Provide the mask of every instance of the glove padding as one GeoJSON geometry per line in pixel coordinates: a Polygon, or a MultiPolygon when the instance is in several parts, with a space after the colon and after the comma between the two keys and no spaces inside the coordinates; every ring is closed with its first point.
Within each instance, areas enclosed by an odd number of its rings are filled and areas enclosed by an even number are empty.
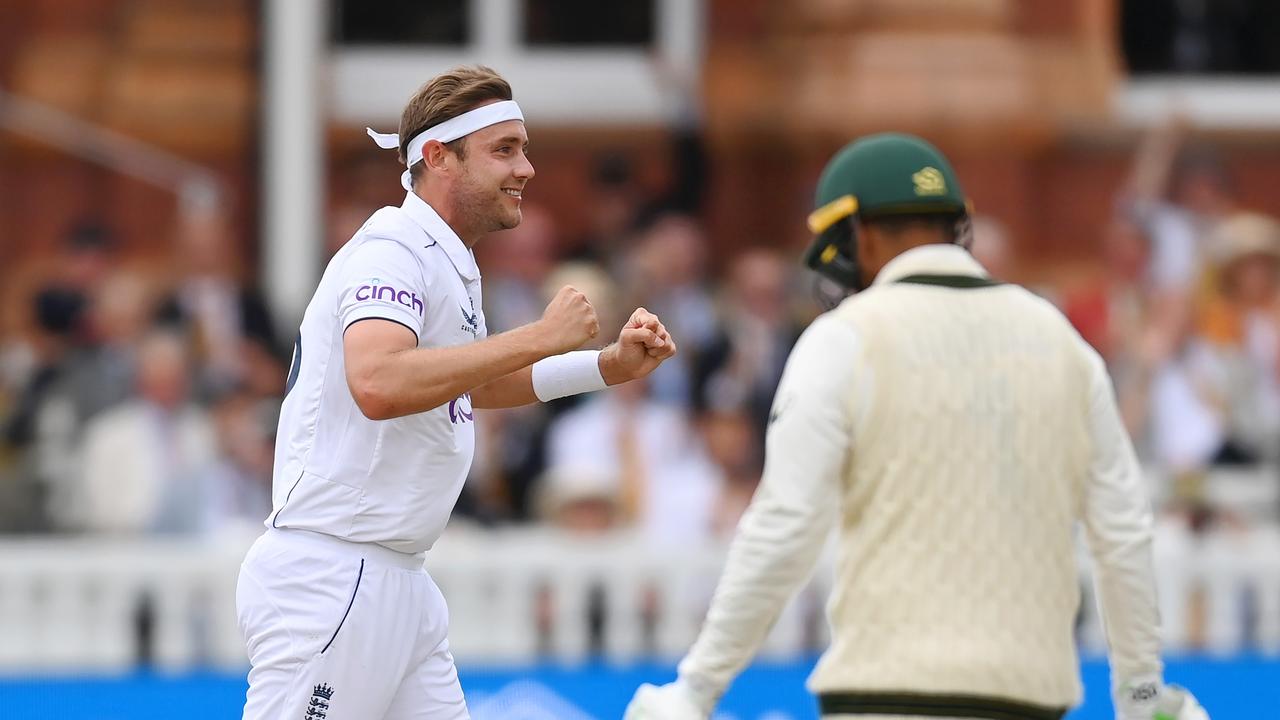
{"type": "Polygon", "coordinates": [[[684,684],[678,681],[659,686],[646,683],[640,686],[626,709],[624,720],[707,720],[710,714],[709,710],[702,707],[693,694],[684,684]]]}
{"type": "Polygon", "coordinates": [[[1126,683],[1115,692],[1116,720],[1209,720],[1208,714],[1189,691],[1175,685],[1164,685],[1158,680],[1142,682],[1126,683]]]}

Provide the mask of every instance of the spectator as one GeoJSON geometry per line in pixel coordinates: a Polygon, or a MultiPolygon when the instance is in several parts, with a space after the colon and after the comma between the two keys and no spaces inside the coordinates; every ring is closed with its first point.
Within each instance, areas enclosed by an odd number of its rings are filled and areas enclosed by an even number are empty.
{"type": "Polygon", "coordinates": [[[139,346],[136,396],[91,421],[86,429],[82,460],[81,521],[90,530],[128,534],[161,532],[166,533],[192,533],[201,528],[205,497],[199,481],[209,473],[216,456],[216,436],[207,414],[190,402],[187,352],[181,338],[171,333],[157,332],[148,335],[139,346]]]}
{"type": "Polygon", "coordinates": [[[46,509],[54,526],[74,526],[78,491],[76,484],[78,454],[87,422],[128,398],[134,385],[137,343],[147,330],[152,307],[150,287],[142,276],[132,272],[116,270],[98,283],[86,306],[76,340],[67,344],[65,354],[58,362],[56,382],[50,383],[30,409],[31,424],[24,464],[47,498],[46,509]]]}
{"type": "Polygon", "coordinates": [[[33,356],[33,365],[23,383],[22,389],[5,423],[4,442],[11,447],[22,448],[34,442],[38,417],[46,399],[55,391],[64,374],[66,362],[75,345],[77,332],[83,315],[84,297],[73,290],[57,287],[49,287],[39,291],[32,300],[34,327],[28,344],[33,356]]]}
{"type": "Polygon", "coordinates": [[[1149,238],[1140,225],[1128,217],[1116,215],[1104,232],[1104,262],[1100,279],[1082,288],[1066,293],[1062,299],[1063,312],[1082,336],[1103,356],[1117,391],[1122,417],[1131,436],[1141,448],[1146,434],[1150,405],[1150,382],[1156,370],[1169,360],[1185,328],[1173,323],[1182,320],[1181,312],[1177,317],[1167,316],[1167,309],[1160,308],[1156,293],[1151,292],[1147,274],[1150,254],[1149,238]]]}
{"type": "Polygon", "coordinates": [[[548,300],[543,288],[555,264],[555,254],[558,243],[558,229],[551,214],[540,206],[526,202],[522,206],[522,221],[516,228],[492,234],[478,249],[484,255],[485,279],[485,315],[488,326],[495,333],[513,329],[540,318],[548,300]]]}
{"type": "Polygon", "coordinates": [[[213,397],[228,389],[244,385],[265,396],[280,394],[284,381],[283,368],[276,356],[280,352],[270,314],[262,297],[240,280],[233,251],[234,245],[225,209],[214,204],[182,209],[180,213],[176,238],[180,271],[170,295],[163,303],[158,314],[161,321],[183,328],[195,344],[197,364],[196,391],[203,398],[213,397]]]}
{"type": "Polygon", "coordinates": [[[788,304],[789,265],[774,250],[749,250],[737,258],[730,267],[727,287],[722,293],[719,335],[695,362],[695,407],[743,407],[752,419],[759,444],[763,444],[764,432],[770,407],[787,355],[800,332],[790,316],[788,304]]]}
{"type": "Polygon", "coordinates": [[[550,468],[539,480],[539,517],[552,527],[577,535],[599,535],[618,528],[622,522],[621,485],[619,477],[597,468],[568,466],[550,468]]]}
{"type": "Polygon", "coordinates": [[[1213,649],[1239,646],[1247,632],[1248,588],[1223,586],[1203,591],[1186,570],[1189,557],[1209,567],[1229,568],[1239,555],[1264,556],[1275,543],[1274,504],[1258,500],[1276,495],[1258,482],[1274,485],[1274,473],[1224,473],[1224,467],[1274,463],[1280,455],[1280,225],[1272,218],[1249,213],[1232,216],[1218,224],[1211,241],[1212,279],[1197,316],[1196,333],[1157,376],[1153,392],[1153,424],[1156,429],[1157,465],[1168,470],[1172,481],[1165,489],[1164,512],[1157,526],[1157,565],[1162,592],[1162,615],[1170,621],[1170,648],[1206,647],[1213,649]],[[1206,591],[1218,596],[1206,605],[1206,591]]]}
{"type": "Polygon", "coordinates": [[[647,201],[642,192],[630,159],[621,153],[611,152],[603,154],[596,159],[589,189],[583,203],[586,210],[586,232],[572,241],[566,249],[566,256],[572,259],[594,262],[606,267],[620,258],[625,250],[625,240],[632,233],[641,210],[647,201]]]}
{"type": "MultiPolygon", "coordinates": [[[[539,517],[551,528],[579,540],[599,538],[617,530],[621,526],[622,514],[619,477],[606,471],[580,466],[566,466],[549,469],[538,481],[539,517]]],[[[603,652],[607,619],[605,589],[602,583],[594,581],[588,585],[583,616],[580,620],[586,627],[589,655],[598,656],[603,652]]],[[[544,654],[550,650],[557,631],[566,632],[557,623],[557,597],[549,585],[541,583],[534,587],[534,604],[539,646],[544,654]]],[[[575,618],[559,618],[559,622],[575,622],[575,618]]]]}
{"type": "Polygon", "coordinates": [[[1149,275],[1152,290],[1163,293],[1165,302],[1185,301],[1194,289],[1206,262],[1206,246],[1215,223],[1234,211],[1236,204],[1232,180],[1219,155],[1207,146],[1188,146],[1185,140],[1190,128],[1184,118],[1174,117],[1170,122],[1155,129],[1143,139],[1128,178],[1120,196],[1119,211],[1140,224],[1152,241],[1149,275]]]}
{"type": "Polygon", "coordinates": [[[649,379],[656,400],[689,406],[692,397],[691,358],[697,357],[716,339],[718,332],[715,306],[706,277],[706,241],[701,228],[691,217],[669,214],[659,218],[639,235],[635,247],[627,258],[627,268],[622,276],[626,283],[625,291],[631,299],[628,306],[642,306],[670,320],[667,325],[673,336],[678,338],[683,352],[659,368],[649,379]]]}
{"type": "Polygon", "coordinates": [[[618,477],[623,521],[636,526],[654,544],[677,544],[704,540],[710,536],[715,499],[722,481],[714,464],[710,462],[684,411],[652,401],[642,380],[615,387],[554,419],[549,431],[548,460],[549,468],[574,468],[618,477]]]}
{"type": "Polygon", "coordinates": [[[82,220],[73,226],[65,237],[57,264],[58,274],[38,288],[31,297],[30,315],[32,330],[28,337],[6,349],[6,381],[18,390],[14,405],[4,424],[5,442],[12,447],[23,448],[35,440],[38,418],[46,399],[58,395],[58,388],[65,383],[70,364],[84,361],[78,357],[92,340],[88,309],[92,298],[100,298],[104,286],[114,273],[114,239],[105,227],[93,220],[82,220]]]}
{"type": "Polygon", "coordinates": [[[57,475],[74,441],[71,422],[61,422],[62,418],[73,419],[74,398],[68,397],[66,383],[67,368],[83,313],[84,296],[79,293],[63,287],[48,287],[38,292],[33,299],[34,328],[28,344],[34,362],[20,383],[20,389],[3,418],[3,436],[0,440],[0,457],[14,458],[0,470],[0,529],[12,531],[37,531],[50,529],[47,505],[51,474],[57,475]],[[50,435],[61,436],[61,440],[51,444],[64,448],[64,453],[46,458],[31,450],[41,438],[50,435]],[[52,466],[43,466],[42,460],[52,461],[52,466]]]}
{"type": "Polygon", "coordinates": [[[205,497],[200,525],[205,531],[216,532],[225,529],[251,528],[255,535],[271,508],[271,483],[274,454],[274,438],[278,409],[274,401],[262,401],[244,389],[236,389],[219,398],[211,410],[216,435],[218,454],[200,481],[200,494],[205,497]]]}
{"type": "Polygon", "coordinates": [[[715,537],[727,540],[731,537],[759,482],[763,468],[763,448],[756,443],[755,431],[749,415],[739,409],[723,408],[704,411],[698,419],[698,429],[709,456],[718,469],[722,479],[720,490],[713,509],[712,532],[715,537]]]}
{"type": "Polygon", "coordinates": [[[1217,464],[1253,463],[1280,457],[1280,293],[1276,276],[1280,269],[1280,230],[1273,219],[1253,214],[1240,214],[1221,222],[1213,235],[1213,281],[1197,318],[1196,333],[1182,341],[1172,359],[1158,370],[1153,383],[1152,426],[1156,462],[1175,473],[1195,472],[1217,464]]]}
{"type": "Polygon", "coordinates": [[[1243,212],[1220,222],[1215,232],[1212,245],[1215,264],[1215,291],[1205,306],[1198,332],[1205,345],[1206,374],[1214,380],[1206,390],[1222,409],[1225,439],[1214,460],[1220,463],[1252,463],[1280,458],[1280,224],[1268,216],[1243,212]]]}
{"type": "MultiPolygon", "coordinates": [[[[478,425],[476,456],[468,483],[458,504],[459,511],[486,520],[501,518],[527,520],[533,516],[533,490],[539,477],[546,468],[546,436],[549,419],[555,414],[577,405],[581,398],[569,397],[546,404],[537,403],[516,408],[480,411],[482,420],[478,425]]],[[[508,292],[525,297],[531,308],[537,303],[537,316],[562,286],[571,285],[585,294],[595,308],[602,328],[621,327],[613,280],[594,264],[579,261],[560,264],[548,273],[540,269],[518,280],[510,270],[506,274],[508,292]],[[543,276],[535,301],[528,283],[535,276],[543,276]]],[[[545,232],[535,227],[530,236],[516,236],[517,241],[537,247],[543,240],[536,238],[545,232]]],[[[527,259],[541,257],[540,250],[527,259]]]]}
{"type": "Polygon", "coordinates": [[[116,238],[106,226],[93,219],[83,219],[73,226],[66,236],[60,262],[62,271],[61,284],[85,294],[92,294],[117,266],[116,249],[116,238]]]}
{"type": "Polygon", "coordinates": [[[543,285],[544,300],[549,301],[562,286],[569,285],[575,287],[585,295],[595,309],[602,329],[608,328],[619,329],[628,317],[620,309],[619,289],[612,276],[600,266],[594,263],[578,261],[570,261],[559,264],[546,278],[543,285]]]}
{"type": "Polygon", "coordinates": [[[89,343],[85,351],[77,354],[72,363],[72,393],[78,404],[78,419],[84,421],[124,400],[134,386],[135,363],[138,344],[150,328],[156,305],[154,289],[146,277],[134,271],[118,270],[105,279],[91,298],[87,314],[89,343]]]}

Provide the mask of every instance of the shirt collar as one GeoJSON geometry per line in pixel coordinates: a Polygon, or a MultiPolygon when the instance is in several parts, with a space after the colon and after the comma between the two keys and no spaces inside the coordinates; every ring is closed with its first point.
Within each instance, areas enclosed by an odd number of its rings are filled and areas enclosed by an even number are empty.
{"type": "Polygon", "coordinates": [[[480,276],[479,269],[472,252],[432,207],[414,193],[408,192],[401,209],[423,229],[433,242],[426,244],[425,249],[438,244],[444,251],[460,276],[468,280],[477,280],[480,276]]]}
{"type": "Polygon", "coordinates": [[[890,260],[877,275],[872,284],[877,285],[888,284],[909,276],[919,274],[971,276],[985,278],[989,277],[986,271],[963,247],[952,244],[928,244],[909,249],[890,260]]]}

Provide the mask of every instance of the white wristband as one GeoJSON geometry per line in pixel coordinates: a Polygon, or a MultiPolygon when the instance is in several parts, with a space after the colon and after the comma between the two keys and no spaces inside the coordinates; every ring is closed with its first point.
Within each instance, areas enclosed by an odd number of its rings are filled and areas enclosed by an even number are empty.
{"type": "Polygon", "coordinates": [[[549,357],[534,363],[532,367],[532,383],[535,394],[540,401],[545,402],[561,397],[604,389],[607,385],[599,370],[599,351],[574,351],[567,353],[549,357]]]}

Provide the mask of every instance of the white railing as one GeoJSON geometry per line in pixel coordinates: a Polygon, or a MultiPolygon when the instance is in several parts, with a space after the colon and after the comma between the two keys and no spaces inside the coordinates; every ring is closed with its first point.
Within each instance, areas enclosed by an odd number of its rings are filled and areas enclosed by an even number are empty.
{"type": "MultiPolygon", "coordinates": [[[[451,611],[451,644],[460,662],[522,663],[543,656],[572,661],[592,651],[589,614],[601,618],[600,649],[609,659],[624,660],[645,656],[677,659],[695,635],[722,564],[722,548],[648,550],[632,537],[612,536],[585,539],[536,530],[452,531],[429,553],[427,566],[447,597],[451,611]]],[[[147,604],[151,621],[150,656],[159,667],[173,669],[203,665],[232,669],[245,666],[245,654],[234,618],[235,586],[239,563],[253,536],[248,533],[211,542],[123,541],[83,538],[0,541],[0,673],[29,673],[50,670],[103,671],[132,667],[140,656],[139,607],[147,604]]],[[[1163,531],[1157,550],[1167,642],[1172,650],[1184,649],[1198,624],[1209,649],[1229,653],[1249,647],[1280,653],[1280,533],[1264,529],[1250,534],[1215,536],[1203,541],[1163,531]]],[[[764,655],[791,656],[825,645],[826,633],[820,610],[831,578],[825,569],[788,609],[766,643],[764,655]]],[[[1085,653],[1103,651],[1102,629],[1091,599],[1084,602],[1079,635],[1085,653]]]]}

